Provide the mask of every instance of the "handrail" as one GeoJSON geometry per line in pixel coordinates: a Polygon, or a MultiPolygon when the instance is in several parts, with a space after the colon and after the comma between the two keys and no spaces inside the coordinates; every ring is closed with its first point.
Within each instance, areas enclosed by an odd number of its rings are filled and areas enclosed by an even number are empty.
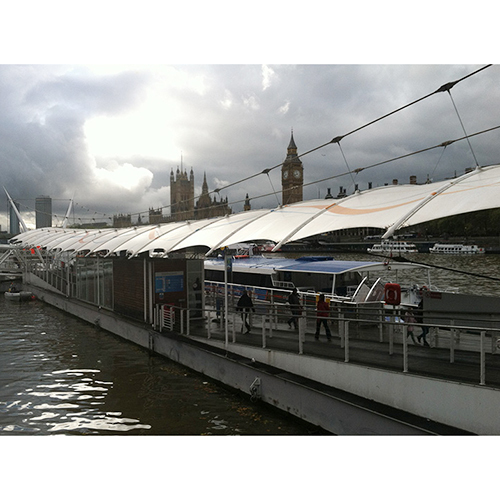
{"type": "MultiPolygon", "coordinates": [[[[270,350],[281,350],[280,344],[269,342],[281,331],[279,338],[287,337],[297,343],[297,353],[301,355],[307,352],[307,341],[306,336],[315,333],[310,321],[315,321],[317,317],[314,309],[305,307],[299,321],[299,329],[291,331],[283,325],[280,329],[279,320],[283,323],[287,317],[285,304],[269,304],[268,308],[257,307],[255,313],[249,313],[248,321],[251,325],[251,334],[244,334],[242,315],[233,305],[228,311],[231,327],[231,343],[237,343],[255,345],[255,335],[261,336],[260,348],[270,350]]],[[[358,308],[340,307],[332,311],[329,320],[338,323],[338,334],[340,338],[340,348],[344,350],[344,362],[353,363],[351,354],[356,327],[364,326],[374,326],[373,331],[365,334],[365,341],[370,339],[388,344],[388,355],[393,357],[395,342],[402,344],[402,362],[401,369],[403,373],[411,373],[411,352],[408,347],[407,329],[410,323],[393,321],[399,316],[387,314],[377,318],[363,318],[364,311],[358,308]],[[384,328],[386,339],[377,339],[379,327],[384,328]]],[[[439,338],[442,346],[445,338],[448,344],[449,363],[455,363],[455,353],[460,343],[460,337],[468,333],[474,345],[468,348],[461,348],[462,351],[479,351],[479,385],[486,385],[486,352],[496,353],[500,348],[500,327],[476,326],[454,324],[446,325],[427,321],[423,323],[412,323],[415,327],[427,326],[431,329],[430,340],[439,338]],[[491,349],[488,349],[486,339],[491,337],[491,349]]],[[[208,307],[200,312],[205,319],[205,331],[198,329],[194,335],[205,334],[208,340],[218,340],[224,333],[224,321],[215,321],[216,309],[208,307]]],[[[168,306],[173,310],[179,311],[177,316],[182,323],[184,316],[189,323],[190,310],[180,307],[168,306]]],[[[171,331],[183,334],[194,334],[180,324],[180,331],[173,327],[171,331]]],[[[426,351],[423,346],[418,351],[420,356],[426,351]]],[[[374,311],[384,312],[384,309],[371,309],[372,317],[374,311]]],[[[418,373],[422,373],[421,366],[418,373]]]]}

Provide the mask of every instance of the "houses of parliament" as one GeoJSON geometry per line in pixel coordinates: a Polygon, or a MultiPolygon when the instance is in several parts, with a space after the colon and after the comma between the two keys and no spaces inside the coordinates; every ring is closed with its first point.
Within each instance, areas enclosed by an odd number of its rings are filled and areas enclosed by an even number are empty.
{"type": "MultiPolygon", "coordinates": [[[[195,204],[194,190],[194,173],[192,167],[189,175],[182,167],[177,169],[175,176],[172,168],[170,176],[171,214],[169,221],[193,220],[223,216],[231,214],[232,210],[229,206],[227,197],[218,201],[210,196],[205,173],[203,179],[202,192],[195,204]]],[[[283,163],[281,171],[282,195],[282,205],[303,201],[303,166],[298,154],[292,131],[286,157],[283,163]]],[[[244,210],[251,210],[250,201],[247,193],[244,205],[244,210]]],[[[150,210],[150,222],[155,223],[151,218],[153,214],[150,210]]]]}
{"type": "MultiPolygon", "coordinates": [[[[195,195],[194,172],[192,167],[189,174],[183,167],[182,165],[177,167],[176,172],[172,169],[170,175],[170,216],[163,215],[162,209],[149,209],[149,224],[156,224],[186,220],[196,220],[223,216],[231,214],[232,210],[228,203],[228,197],[217,200],[215,196],[211,198],[205,173],[204,175],[201,194],[195,202],[195,195]]],[[[292,131],[286,157],[281,167],[282,204],[285,205],[298,202],[303,200],[303,166],[298,154],[292,131]]],[[[129,217],[121,215],[114,217],[114,226],[132,225],[129,217]]],[[[247,193],[244,205],[244,211],[251,209],[249,194],[247,193]]]]}

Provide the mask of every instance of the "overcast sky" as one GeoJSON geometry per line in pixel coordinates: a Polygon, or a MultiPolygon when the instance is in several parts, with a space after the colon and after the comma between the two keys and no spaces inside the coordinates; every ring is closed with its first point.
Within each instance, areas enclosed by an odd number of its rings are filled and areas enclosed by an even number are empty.
{"type": "MultiPolygon", "coordinates": [[[[204,172],[210,189],[220,188],[283,162],[292,130],[300,155],[430,93],[449,81],[457,80],[484,66],[488,61],[468,64],[376,63],[325,64],[334,58],[308,63],[300,51],[297,65],[286,51],[280,64],[260,63],[268,58],[260,43],[260,52],[248,63],[234,55],[226,64],[216,64],[224,58],[202,56],[196,61],[211,60],[211,64],[197,64],[191,53],[185,63],[170,50],[160,62],[133,56],[112,58],[108,52],[103,63],[96,49],[88,60],[99,64],[57,64],[72,59],[72,53],[36,61],[24,52],[0,66],[0,181],[14,199],[20,200],[23,215],[31,222],[35,197],[45,195],[54,198],[54,211],[63,217],[70,199],[75,199],[77,218],[107,220],[115,213],[141,213],[170,204],[169,177],[181,164],[195,175],[196,194],[200,193],[204,172]],[[142,64],[122,64],[129,59],[147,61],[142,64]]],[[[500,67],[493,66],[457,84],[450,93],[442,92],[341,140],[340,147],[333,143],[302,158],[306,184],[464,136],[454,105],[458,110],[464,127],[469,135],[500,124],[500,67]]],[[[440,149],[354,174],[321,182],[304,188],[304,199],[324,197],[329,187],[335,196],[342,185],[351,193],[355,184],[365,190],[369,181],[375,187],[396,179],[405,184],[413,174],[421,183],[428,177],[436,181],[462,173],[466,168],[500,162],[498,130],[471,139],[475,159],[466,140],[440,149]]],[[[246,193],[253,198],[270,192],[271,196],[253,199],[252,208],[273,207],[281,201],[279,168],[270,173],[222,190],[234,212],[241,211],[246,193]]],[[[2,230],[8,229],[6,217],[7,202],[2,189],[0,215],[2,230]]],[[[201,51],[205,39],[195,38],[201,51]]],[[[187,40],[191,33],[188,29],[181,38],[187,40]]],[[[75,52],[75,60],[83,59],[81,53],[75,52]]]]}

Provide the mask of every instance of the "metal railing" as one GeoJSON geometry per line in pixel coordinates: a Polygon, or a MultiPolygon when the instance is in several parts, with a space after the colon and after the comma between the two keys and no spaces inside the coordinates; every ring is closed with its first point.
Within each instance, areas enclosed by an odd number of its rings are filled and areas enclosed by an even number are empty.
{"type": "MultiPolygon", "coordinates": [[[[332,309],[330,319],[332,335],[340,339],[340,347],[343,351],[343,362],[353,362],[353,353],[362,341],[364,349],[369,349],[370,342],[385,343],[387,347],[387,354],[391,357],[395,354],[402,355],[400,370],[405,373],[411,372],[411,359],[409,345],[408,327],[413,326],[418,329],[426,325],[429,329],[428,339],[431,347],[449,351],[449,363],[455,363],[457,351],[479,353],[478,380],[480,385],[486,385],[486,354],[500,354],[500,327],[460,325],[453,320],[445,326],[441,315],[438,322],[433,322],[431,317],[426,318],[425,323],[404,323],[401,318],[403,310],[389,308],[381,304],[364,307],[360,305],[347,304],[332,309]]],[[[230,343],[236,343],[256,345],[264,349],[290,350],[290,346],[299,354],[304,354],[307,350],[306,336],[315,334],[317,317],[315,309],[305,306],[298,320],[298,329],[291,331],[288,327],[287,322],[291,316],[286,304],[270,304],[265,307],[256,308],[256,312],[249,313],[247,319],[251,327],[251,335],[247,334],[242,313],[230,307],[227,322],[222,309],[218,310],[212,307],[197,311],[195,315],[198,319],[193,320],[193,310],[169,305],[158,305],[155,311],[154,329],[161,332],[166,331],[186,335],[204,336],[208,339],[223,340],[226,346],[230,343]],[[279,346],[275,338],[290,340],[287,347],[279,346]]],[[[423,346],[418,351],[419,360],[426,354],[423,346]]],[[[328,356],[328,352],[322,352],[321,356],[328,356]]]]}

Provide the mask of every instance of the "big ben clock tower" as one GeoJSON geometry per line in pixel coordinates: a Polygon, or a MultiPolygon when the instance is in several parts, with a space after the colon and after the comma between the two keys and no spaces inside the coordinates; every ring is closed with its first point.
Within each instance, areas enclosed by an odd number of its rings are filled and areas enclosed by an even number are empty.
{"type": "Polygon", "coordinates": [[[287,155],[281,169],[282,177],[282,204],[285,205],[301,201],[303,200],[303,166],[301,161],[297,154],[297,147],[295,144],[292,130],[290,142],[287,149],[287,155]]]}

